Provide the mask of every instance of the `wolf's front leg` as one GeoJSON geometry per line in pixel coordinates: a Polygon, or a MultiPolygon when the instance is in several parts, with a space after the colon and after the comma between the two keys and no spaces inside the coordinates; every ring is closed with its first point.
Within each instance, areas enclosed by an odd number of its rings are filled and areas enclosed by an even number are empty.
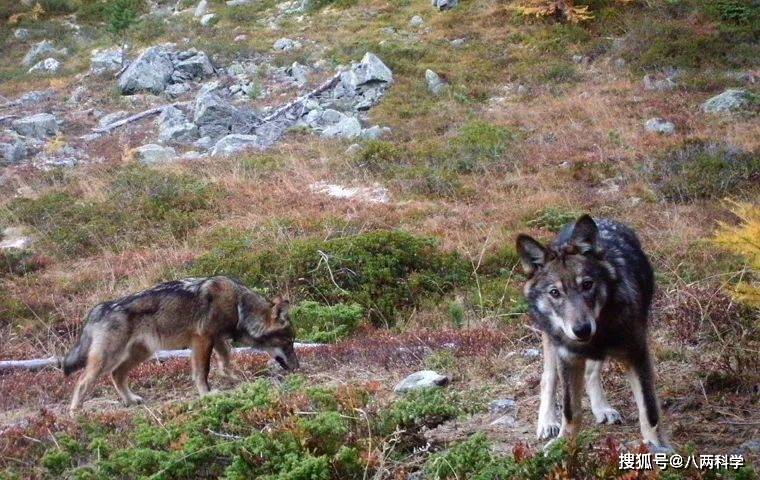
{"type": "MultiPolygon", "coordinates": [[[[581,403],[583,392],[583,384],[585,365],[585,359],[578,357],[563,358],[559,356],[559,368],[562,381],[563,390],[562,411],[562,422],[559,433],[557,438],[572,438],[576,436],[580,427],[582,415],[581,403]]],[[[545,448],[549,447],[554,441],[547,443],[545,448]]]]}
{"type": "Polygon", "coordinates": [[[232,365],[230,349],[227,342],[222,338],[216,338],[213,345],[213,349],[217,356],[217,364],[222,375],[232,380],[237,381],[241,380],[239,376],[232,365]]]}
{"type": "Polygon", "coordinates": [[[193,338],[192,343],[192,356],[191,363],[193,380],[201,397],[209,393],[208,377],[210,364],[211,355],[213,347],[213,342],[211,338],[199,335],[193,338]]]}
{"type": "Polygon", "coordinates": [[[654,371],[649,351],[645,346],[640,353],[632,357],[629,362],[630,369],[628,376],[638,408],[641,433],[644,441],[656,446],[672,452],[672,448],[668,443],[662,430],[659,407],[654,386],[654,371]]]}
{"type": "Polygon", "coordinates": [[[607,400],[602,384],[601,373],[603,361],[587,360],[585,372],[586,384],[586,391],[589,397],[592,411],[597,423],[604,424],[617,424],[622,423],[622,417],[618,411],[611,406],[607,400]]]}
{"type": "Polygon", "coordinates": [[[558,370],[556,349],[546,333],[542,333],[543,353],[544,358],[540,389],[540,402],[536,434],[539,440],[549,439],[555,437],[559,433],[560,425],[557,418],[555,404],[558,375],[558,370]]]}

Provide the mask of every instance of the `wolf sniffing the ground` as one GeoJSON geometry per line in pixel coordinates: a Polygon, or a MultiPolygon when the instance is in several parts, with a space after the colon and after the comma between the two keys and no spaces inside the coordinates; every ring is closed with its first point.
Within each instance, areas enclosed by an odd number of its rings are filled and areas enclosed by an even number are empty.
{"type": "Polygon", "coordinates": [[[70,406],[71,411],[77,410],[99,377],[109,373],[114,386],[126,405],[142,402],[142,398],[134,394],[127,385],[128,372],[160,349],[183,348],[188,346],[192,348],[191,363],[193,380],[201,396],[209,392],[208,376],[212,351],[216,352],[220,369],[223,374],[233,377],[227,340],[230,339],[265,350],[283,367],[290,370],[298,368],[299,364],[293,345],[295,334],[288,312],[289,302],[278,298],[271,302],[239,282],[226,277],[192,278],[158,284],[152,288],[117,300],[100,303],[90,311],[78,342],[62,362],[64,374],[68,375],[81,368],[85,369],[76,386],[70,406]]]}
{"type": "Polygon", "coordinates": [[[622,361],[629,368],[629,379],[638,408],[641,431],[644,440],[658,447],[668,447],[662,427],[654,383],[654,372],[647,339],[648,316],[654,290],[654,277],[651,265],[634,231],[621,223],[606,219],[595,220],[584,214],[576,222],[565,227],[550,246],[545,246],[527,235],[518,235],[516,245],[524,269],[529,278],[524,288],[535,326],[542,332],[544,359],[537,429],[539,439],[571,437],[577,434],[581,419],[581,402],[584,380],[593,414],[598,423],[621,423],[621,415],[608,403],[601,382],[602,363],[608,356],[622,361]],[[561,425],[556,418],[555,400],[558,375],[562,380],[563,392],[561,425]]]}

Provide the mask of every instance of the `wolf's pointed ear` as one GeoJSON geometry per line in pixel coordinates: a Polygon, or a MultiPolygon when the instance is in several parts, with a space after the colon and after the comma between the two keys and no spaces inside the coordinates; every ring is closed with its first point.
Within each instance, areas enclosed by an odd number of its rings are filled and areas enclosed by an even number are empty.
{"type": "Polygon", "coordinates": [[[596,224],[592,218],[588,215],[584,213],[575,223],[569,242],[573,246],[577,247],[580,253],[583,254],[590,252],[596,252],[598,229],[596,224]]]}
{"type": "Polygon", "coordinates": [[[278,296],[274,300],[274,304],[273,309],[274,317],[281,323],[289,323],[290,320],[288,314],[290,306],[290,303],[288,299],[284,299],[278,296]]]}
{"type": "Polygon", "coordinates": [[[532,276],[535,271],[543,266],[546,262],[547,250],[543,245],[528,235],[520,234],[516,240],[516,249],[520,256],[523,269],[526,275],[532,276]]]}

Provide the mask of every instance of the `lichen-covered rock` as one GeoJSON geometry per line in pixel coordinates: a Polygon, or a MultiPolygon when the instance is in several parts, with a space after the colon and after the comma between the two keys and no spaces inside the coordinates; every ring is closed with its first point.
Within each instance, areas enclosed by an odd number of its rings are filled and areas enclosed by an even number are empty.
{"type": "Polygon", "coordinates": [[[36,63],[40,59],[44,57],[59,56],[65,56],[67,52],[66,48],[60,49],[56,49],[52,41],[44,40],[34,45],[33,45],[23,59],[22,62],[24,66],[29,67],[36,63]]]}
{"type": "Polygon", "coordinates": [[[40,113],[38,114],[29,116],[16,120],[12,124],[12,128],[21,135],[39,139],[43,139],[54,136],[58,133],[59,129],[56,117],[48,113],[40,113]]]}
{"type": "Polygon", "coordinates": [[[262,148],[261,139],[256,135],[231,134],[224,137],[217,141],[211,152],[212,155],[225,155],[249,149],[258,149],[262,148]]]}
{"type": "Polygon", "coordinates": [[[652,118],[646,121],[645,127],[647,131],[664,135],[671,135],[675,133],[675,124],[671,122],[664,120],[660,118],[652,118]]]}
{"type": "Polygon", "coordinates": [[[127,117],[130,115],[129,112],[122,110],[118,111],[112,112],[101,117],[98,121],[100,127],[104,127],[112,123],[127,117]]]}
{"type": "Polygon", "coordinates": [[[16,133],[11,131],[0,131],[0,164],[4,165],[15,164],[28,156],[29,152],[27,145],[23,138],[16,133]]]}
{"type": "Polygon", "coordinates": [[[308,77],[310,72],[310,68],[297,62],[295,62],[285,71],[293,80],[297,84],[303,86],[308,82],[308,77]]]}
{"type": "Polygon", "coordinates": [[[450,382],[450,377],[443,375],[431,370],[422,370],[408,376],[394,387],[394,392],[399,393],[406,393],[410,391],[429,388],[442,387],[448,385],[450,382]]]}
{"type": "Polygon", "coordinates": [[[48,74],[52,74],[58,72],[61,66],[60,62],[54,58],[51,57],[37,63],[28,70],[28,73],[48,74]]]}
{"type": "Polygon", "coordinates": [[[458,5],[458,0],[431,0],[431,4],[439,10],[441,11],[456,8],[458,5]]]}
{"type": "Polygon", "coordinates": [[[171,78],[173,82],[180,82],[192,79],[201,79],[214,74],[215,70],[208,56],[203,52],[192,50],[185,52],[180,52],[177,56],[177,61],[174,65],[174,71],[171,78]]]}
{"type": "Polygon", "coordinates": [[[171,162],[177,158],[177,154],[174,148],[161,146],[156,144],[147,144],[133,150],[133,153],[136,159],[141,163],[145,165],[153,165],[171,162]]]}
{"type": "Polygon", "coordinates": [[[194,12],[194,15],[196,18],[200,18],[207,14],[209,9],[208,1],[206,0],[200,0],[194,12]]]}
{"type": "Polygon", "coordinates": [[[121,48],[112,48],[114,49],[92,50],[90,59],[91,63],[90,72],[94,75],[102,75],[108,73],[118,72],[123,68],[125,60],[125,51],[121,48]]]}
{"type": "Polygon", "coordinates": [[[701,107],[703,112],[708,113],[728,113],[740,110],[746,107],[750,104],[750,95],[746,90],[736,89],[729,89],[720,94],[709,99],[703,103],[701,107]]]}
{"type": "Polygon", "coordinates": [[[209,14],[206,14],[201,17],[200,24],[205,27],[209,27],[212,26],[217,23],[218,19],[217,15],[212,13],[207,13],[209,14]]]}
{"type": "Polygon", "coordinates": [[[281,51],[288,51],[300,49],[302,45],[298,41],[287,38],[280,38],[274,42],[273,46],[274,50],[281,51]]]}
{"type": "Polygon", "coordinates": [[[199,127],[200,135],[216,138],[232,133],[245,133],[241,131],[233,132],[235,125],[241,125],[246,123],[245,115],[237,108],[212,91],[198,95],[196,99],[194,117],[193,122],[199,127]]]}
{"type": "Polygon", "coordinates": [[[435,95],[441,94],[447,87],[447,83],[435,72],[429,69],[426,69],[425,76],[429,91],[435,95]]]}
{"type": "Polygon", "coordinates": [[[163,111],[158,120],[159,128],[159,137],[162,142],[166,142],[189,143],[195,141],[198,137],[198,128],[194,123],[190,122],[184,112],[175,107],[171,106],[163,111]]]}
{"type": "Polygon", "coordinates": [[[362,129],[361,123],[354,117],[345,116],[340,121],[332,125],[326,127],[322,130],[321,135],[327,138],[338,138],[351,139],[360,136],[362,129]]]}
{"type": "Polygon", "coordinates": [[[118,81],[118,87],[120,92],[125,95],[131,95],[140,92],[149,92],[154,94],[158,94],[162,93],[170,81],[174,68],[171,53],[163,46],[154,46],[146,50],[123,72],[118,81]]]}

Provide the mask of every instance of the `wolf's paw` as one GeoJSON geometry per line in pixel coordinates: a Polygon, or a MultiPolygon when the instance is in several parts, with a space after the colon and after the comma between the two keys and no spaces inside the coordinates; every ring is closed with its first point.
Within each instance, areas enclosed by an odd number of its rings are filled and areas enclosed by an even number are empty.
{"type": "Polygon", "coordinates": [[[145,402],[144,398],[140,396],[135,394],[131,394],[128,398],[123,401],[124,405],[128,407],[130,406],[143,404],[145,402]]]}
{"type": "Polygon", "coordinates": [[[611,407],[607,407],[593,412],[595,419],[598,424],[621,424],[623,420],[622,415],[615,409],[611,407]]]}
{"type": "Polygon", "coordinates": [[[556,437],[559,433],[560,429],[560,424],[553,420],[548,421],[539,421],[536,432],[537,437],[539,440],[543,440],[552,438],[556,437]]]}

